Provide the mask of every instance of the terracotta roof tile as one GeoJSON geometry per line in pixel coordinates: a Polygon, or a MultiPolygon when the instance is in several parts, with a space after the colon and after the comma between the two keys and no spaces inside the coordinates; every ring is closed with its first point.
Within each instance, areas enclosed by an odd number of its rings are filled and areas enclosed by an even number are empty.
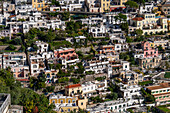
{"type": "Polygon", "coordinates": [[[140,17],[136,17],[131,20],[141,21],[145,18],[140,17]]]}
{"type": "Polygon", "coordinates": [[[166,88],[170,87],[170,83],[161,83],[160,85],[156,86],[148,86],[147,88],[151,90],[162,89],[162,88],[166,88]]]}
{"type": "Polygon", "coordinates": [[[16,15],[12,15],[10,16],[9,17],[9,18],[16,17],[16,15]]]}
{"type": "Polygon", "coordinates": [[[82,85],[78,84],[74,84],[72,85],[67,86],[64,88],[69,88],[80,87],[82,85]]]}

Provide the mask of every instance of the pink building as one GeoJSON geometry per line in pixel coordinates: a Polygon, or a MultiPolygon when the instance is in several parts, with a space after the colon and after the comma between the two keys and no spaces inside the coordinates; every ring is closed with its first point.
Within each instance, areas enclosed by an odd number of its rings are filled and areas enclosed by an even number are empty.
{"type": "Polygon", "coordinates": [[[62,48],[60,49],[54,50],[54,56],[57,58],[61,58],[69,60],[77,59],[78,57],[78,55],[76,53],[74,48],[62,48]]]}
{"type": "Polygon", "coordinates": [[[156,48],[151,47],[149,42],[142,42],[142,44],[141,45],[144,52],[144,58],[151,57],[157,57],[158,55],[158,49],[156,48]]]}
{"type": "Polygon", "coordinates": [[[19,67],[11,67],[11,71],[13,72],[14,78],[19,79],[28,79],[29,75],[28,77],[29,73],[29,67],[27,66],[23,66],[19,67]]]}

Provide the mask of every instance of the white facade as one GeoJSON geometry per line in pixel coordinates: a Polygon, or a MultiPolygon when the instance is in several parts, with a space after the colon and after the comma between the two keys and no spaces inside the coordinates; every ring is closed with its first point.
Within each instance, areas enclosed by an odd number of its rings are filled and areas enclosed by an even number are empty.
{"type": "Polygon", "coordinates": [[[107,58],[103,58],[99,59],[100,58],[96,58],[94,59],[88,60],[84,62],[83,66],[85,67],[85,72],[88,71],[94,71],[96,73],[102,73],[106,72],[107,69],[109,65],[109,60],[107,58]]]}
{"type": "Polygon", "coordinates": [[[130,70],[130,63],[126,61],[121,61],[121,63],[124,71],[125,70],[130,70]]]}
{"type": "Polygon", "coordinates": [[[153,3],[146,2],[144,6],[142,4],[140,7],[139,11],[141,14],[144,13],[151,13],[153,9],[154,5],[153,3]]]}
{"type": "Polygon", "coordinates": [[[39,41],[36,41],[36,44],[38,48],[37,53],[41,53],[40,54],[44,52],[47,52],[48,51],[48,47],[49,47],[48,43],[43,42],[39,41]]]}
{"type": "Polygon", "coordinates": [[[103,25],[98,25],[100,26],[90,27],[89,28],[89,33],[90,33],[95,37],[105,37],[107,32],[105,26],[103,25]]]}
{"type": "Polygon", "coordinates": [[[121,51],[121,44],[114,44],[115,48],[115,51],[121,51]]]}

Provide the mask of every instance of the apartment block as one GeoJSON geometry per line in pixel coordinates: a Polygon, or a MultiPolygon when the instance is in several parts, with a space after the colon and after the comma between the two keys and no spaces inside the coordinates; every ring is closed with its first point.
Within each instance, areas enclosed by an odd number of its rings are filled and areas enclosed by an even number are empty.
{"type": "Polygon", "coordinates": [[[57,113],[65,112],[78,111],[77,101],[76,97],[65,96],[59,95],[53,95],[49,97],[49,102],[50,104],[54,104],[55,106],[54,110],[58,112],[57,113]]]}
{"type": "Polygon", "coordinates": [[[122,81],[122,83],[126,84],[130,86],[131,85],[137,85],[138,83],[143,81],[143,75],[141,74],[139,74],[135,72],[130,70],[125,70],[127,71],[121,71],[119,77],[122,81]]]}
{"type": "Polygon", "coordinates": [[[148,35],[157,34],[163,32],[163,33],[167,33],[168,29],[168,27],[167,18],[165,17],[156,17],[155,14],[153,14],[147,13],[149,14],[144,14],[139,17],[136,17],[132,19],[131,20],[129,28],[129,32],[133,32],[138,29],[142,30],[143,31],[143,35],[148,35]]]}
{"type": "Polygon", "coordinates": [[[4,68],[4,69],[8,67],[12,67],[23,66],[27,65],[26,60],[26,54],[24,53],[16,53],[13,52],[9,53],[3,53],[2,56],[2,68],[4,68]]]}
{"type": "Polygon", "coordinates": [[[72,84],[74,85],[69,85],[65,87],[65,95],[70,96],[75,96],[79,94],[82,94],[82,88],[81,84],[72,84]]]}
{"type": "Polygon", "coordinates": [[[63,65],[62,68],[67,68],[67,65],[72,65],[76,64],[79,60],[78,55],[76,53],[74,48],[59,48],[61,49],[54,50],[54,57],[59,59],[59,63],[61,63],[63,65]]]}
{"type": "Polygon", "coordinates": [[[101,8],[101,12],[110,11],[110,0],[100,0],[101,8]]]}
{"type": "Polygon", "coordinates": [[[170,102],[170,83],[160,83],[159,85],[155,85],[146,87],[151,94],[155,97],[156,101],[156,105],[162,105],[169,104],[170,102]]]}
{"type": "Polygon", "coordinates": [[[142,44],[141,45],[144,52],[144,58],[153,57],[157,57],[158,55],[158,49],[156,48],[151,47],[149,42],[142,42],[142,44]]]}
{"type": "Polygon", "coordinates": [[[143,58],[139,58],[138,61],[139,65],[142,69],[146,69],[153,68],[157,66],[161,63],[161,58],[162,60],[161,56],[157,56],[159,57],[155,57],[151,58],[153,57],[143,58]]]}

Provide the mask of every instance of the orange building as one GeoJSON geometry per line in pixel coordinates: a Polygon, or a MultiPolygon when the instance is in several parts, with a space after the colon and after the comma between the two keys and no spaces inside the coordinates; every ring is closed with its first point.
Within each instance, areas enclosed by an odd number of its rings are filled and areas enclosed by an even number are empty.
{"type": "Polygon", "coordinates": [[[103,45],[101,46],[100,46],[99,50],[99,54],[102,54],[111,53],[115,54],[114,46],[112,45],[103,45]]]}

